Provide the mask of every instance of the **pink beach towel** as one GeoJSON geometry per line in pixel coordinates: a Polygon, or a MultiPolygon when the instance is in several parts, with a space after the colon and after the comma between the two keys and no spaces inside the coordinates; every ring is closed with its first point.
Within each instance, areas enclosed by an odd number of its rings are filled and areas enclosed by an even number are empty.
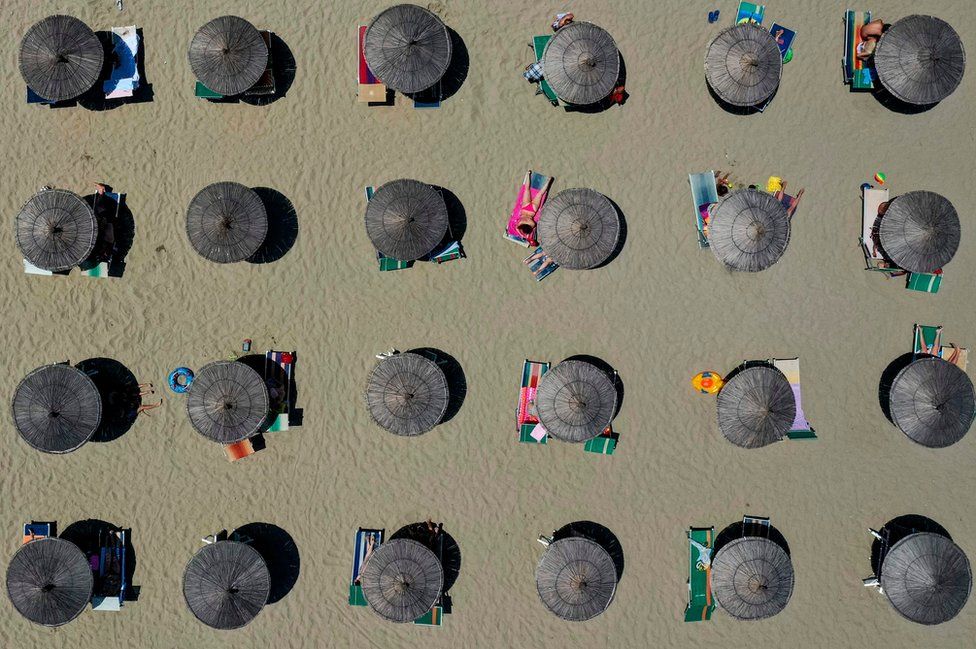
{"type": "MultiPolygon", "coordinates": [[[[532,237],[528,239],[519,232],[516,227],[521,214],[521,208],[532,201],[542,192],[546,190],[549,182],[549,178],[541,174],[529,170],[521,186],[507,226],[506,237],[527,246],[535,246],[539,244],[532,237]]],[[[544,195],[539,207],[539,212],[547,199],[544,195]]],[[[535,216],[538,222],[538,211],[535,216]]]]}

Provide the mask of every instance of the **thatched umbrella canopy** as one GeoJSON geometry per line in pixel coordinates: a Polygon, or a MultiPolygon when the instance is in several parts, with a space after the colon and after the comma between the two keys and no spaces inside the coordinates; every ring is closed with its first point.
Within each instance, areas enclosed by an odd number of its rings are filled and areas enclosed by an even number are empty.
{"type": "Polygon", "coordinates": [[[566,360],[553,367],[540,379],[535,400],[535,411],[541,423],[551,436],[562,441],[580,443],[599,436],[611,422],[616,412],[617,391],[614,379],[603,370],[588,362],[580,360],[566,360]]]}
{"type": "Polygon", "coordinates": [[[796,415],[796,406],[792,389],[786,377],[777,369],[764,365],[746,368],[734,374],[719,391],[717,401],[717,413],[719,426],[723,435],[732,443],[745,448],[759,448],[780,440],[788,433],[796,415]]]}
{"type": "Polygon", "coordinates": [[[614,596],[617,583],[617,575],[613,560],[608,552],[596,542],[582,537],[567,537],[551,543],[543,555],[536,570],[537,592],[544,605],[554,614],[563,619],[571,621],[586,621],[602,613],[609,607],[614,596]]]}
{"type": "Polygon", "coordinates": [[[403,261],[413,261],[430,253],[443,239],[447,232],[449,223],[447,206],[441,194],[428,184],[413,180],[401,179],[389,182],[378,188],[367,204],[365,218],[367,233],[375,248],[386,256],[403,261]]]}
{"type": "Polygon", "coordinates": [[[936,103],[948,97],[960,84],[964,74],[966,57],[963,45],[957,32],[946,22],[936,17],[921,15],[912,15],[896,21],[882,36],[878,43],[874,56],[874,63],[880,83],[899,100],[914,105],[928,105],[936,103]]]}
{"type": "Polygon", "coordinates": [[[95,215],[90,205],[75,193],[60,189],[43,190],[28,200],[16,217],[16,237],[18,246],[26,259],[39,268],[54,272],[67,270],[83,262],[93,252],[97,239],[98,227],[95,215]]]}
{"type": "Polygon", "coordinates": [[[785,608],[792,594],[794,583],[794,572],[790,556],[777,544],[767,538],[748,536],[730,542],[720,548],[712,563],[712,591],[716,601],[732,617],[742,620],[764,619],[777,614],[785,608]]]}
{"type": "Polygon", "coordinates": [[[189,387],[187,398],[187,411],[191,422],[197,432],[211,440],[223,444],[236,443],[259,432],[268,418],[270,398],[265,380],[251,367],[236,361],[217,361],[204,366],[195,376],[189,387]]]}
{"type": "Polygon", "coordinates": [[[100,425],[102,413],[102,399],[92,379],[82,371],[67,364],[51,364],[33,370],[18,385],[12,401],[13,418],[19,434],[33,448],[48,453],[61,454],[73,451],[89,441],[100,425]]]}
{"type": "Polygon", "coordinates": [[[966,373],[956,365],[937,357],[925,356],[913,361],[896,375],[890,389],[890,414],[895,425],[911,439],[919,444],[933,448],[947,447],[957,442],[968,432],[976,413],[976,396],[972,382],[966,373]]]}
{"type": "Polygon", "coordinates": [[[192,199],[187,212],[186,231],[192,246],[204,258],[219,263],[228,263],[246,260],[258,251],[265,239],[268,229],[268,217],[263,202],[254,190],[235,182],[218,182],[205,187],[192,199]]]}
{"type": "Polygon", "coordinates": [[[235,629],[247,625],[258,615],[268,600],[271,583],[270,572],[260,553],[249,545],[233,541],[220,541],[202,547],[189,562],[183,575],[183,592],[188,608],[204,624],[217,629],[235,629]]]}
{"type": "Polygon", "coordinates": [[[377,548],[361,571],[361,582],[363,593],[371,609],[385,620],[400,623],[411,622],[429,612],[441,596],[444,578],[443,568],[440,561],[432,551],[419,542],[404,538],[388,540],[377,548]]]}
{"type": "Polygon", "coordinates": [[[743,189],[730,192],[715,206],[709,227],[709,247],[718,260],[733,270],[757,272],[768,268],[778,261],[785,252],[790,239],[791,225],[785,207],[770,194],[754,189],[743,189]]]}
{"type": "Polygon", "coordinates": [[[893,545],[885,556],[879,577],[882,589],[897,612],[907,619],[917,623],[931,625],[943,623],[955,617],[965,605],[972,587],[972,575],[970,563],[964,552],[949,539],[941,535],[927,532],[910,534],[893,545]]]}
{"type": "Polygon", "coordinates": [[[71,16],[61,15],[51,15],[32,25],[21,42],[19,54],[19,67],[21,74],[29,88],[44,99],[55,102],[69,100],[85,93],[97,82],[102,69],[104,58],[104,49],[94,32],[82,21],[71,16]]]}
{"type": "Polygon", "coordinates": [[[761,105],[773,96],[778,87],[782,72],[782,56],[775,39],[765,28],[753,23],[742,23],[722,30],[707,45],[705,59],[705,75],[710,88],[726,103],[740,107],[751,107],[761,105]]]}
{"type": "Polygon", "coordinates": [[[616,209],[608,198],[594,190],[576,188],[564,190],[547,200],[539,216],[537,236],[547,255],[561,266],[571,269],[588,269],[603,264],[613,253],[620,237],[620,220],[616,209]]]}
{"type": "Polygon", "coordinates": [[[401,436],[416,436],[427,432],[439,423],[446,412],[449,401],[449,393],[446,376],[443,371],[434,361],[415,353],[400,353],[382,360],[371,372],[367,384],[365,396],[368,409],[375,422],[384,429],[401,436]]]}
{"type": "Polygon", "coordinates": [[[189,63],[194,74],[207,88],[223,95],[231,96],[240,94],[254,86],[266,70],[269,56],[268,49],[259,31],[248,21],[240,17],[228,15],[216,18],[202,26],[196,33],[190,43],[188,54],[189,63]]]}
{"type": "Polygon", "coordinates": [[[66,540],[50,537],[30,541],[19,548],[8,565],[6,583],[8,596],[19,613],[32,622],[50,627],[57,627],[72,621],[87,607],[93,591],[93,573],[85,556],[77,546],[66,540]]]}
{"type": "Polygon", "coordinates": [[[620,67],[620,55],[612,36],[600,27],[588,22],[572,22],[559,30],[548,42],[542,56],[545,78],[558,97],[567,103],[579,105],[593,104],[606,98],[613,89],[619,77],[620,67]]]}
{"type": "Polygon", "coordinates": [[[376,16],[368,26],[364,38],[363,51],[367,64],[374,75],[390,88],[403,93],[415,93],[425,90],[439,82],[448,69],[452,55],[452,44],[447,28],[437,15],[427,9],[411,4],[400,4],[388,8],[376,16]]]}
{"type": "Polygon", "coordinates": [[[930,191],[914,191],[899,196],[891,201],[880,222],[879,235],[882,250],[900,267],[913,273],[930,273],[940,269],[952,259],[958,248],[961,237],[960,220],[954,207],[945,197],[930,191]]]}

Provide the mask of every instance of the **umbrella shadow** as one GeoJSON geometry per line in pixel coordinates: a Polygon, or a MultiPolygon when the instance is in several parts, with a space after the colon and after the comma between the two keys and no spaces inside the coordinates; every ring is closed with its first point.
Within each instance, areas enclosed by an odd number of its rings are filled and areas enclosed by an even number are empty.
{"type": "Polygon", "coordinates": [[[297,213],[292,202],[282,193],[274,189],[266,187],[257,187],[252,188],[258,195],[264,205],[268,218],[268,229],[264,241],[258,249],[247,261],[253,264],[263,264],[278,261],[289,252],[297,240],[299,232],[299,225],[297,213]]]}
{"type": "MultiPolygon", "coordinates": [[[[564,109],[566,112],[586,114],[594,114],[603,112],[619,104],[623,106],[629,98],[630,94],[624,91],[623,98],[620,102],[615,101],[612,93],[601,100],[592,104],[585,104],[581,105],[573,104],[564,104],[564,109]]],[[[622,55],[618,53],[620,66],[618,76],[613,87],[626,86],[627,74],[625,59],[622,55]]]]}
{"type": "Polygon", "coordinates": [[[440,193],[445,203],[447,209],[449,229],[442,244],[448,243],[452,241],[456,241],[460,243],[466,233],[467,225],[467,218],[466,211],[463,204],[454,192],[446,188],[432,184],[433,189],[440,193]]]}
{"type": "Polygon", "coordinates": [[[728,372],[724,379],[724,383],[727,384],[736,376],[744,370],[756,367],[765,367],[776,368],[771,362],[764,360],[747,360],[728,372]]]}
{"type": "Polygon", "coordinates": [[[895,423],[891,414],[890,403],[890,396],[892,385],[896,376],[917,357],[914,353],[909,352],[899,356],[888,365],[883,372],[879,381],[878,394],[879,404],[886,418],[893,424],[895,423]]]}
{"type": "Polygon", "coordinates": [[[422,544],[437,555],[443,568],[444,580],[442,592],[446,594],[456,582],[460,574],[462,562],[462,557],[459,545],[454,537],[441,527],[440,532],[436,534],[431,532],[426,522],[417,522],[405,526],[396,531],[390,538],[391,540],[400,539],[409,539],[422,544]]]}
{"type": "Polygon", "coordinates": [[[936,107],[940,102],[929,104],[918,105],[905,102],[899,99],[892,94],[879,83],[871,93],[875,100],[882,106],[893,112],[906,115],[912,115],[924,113],[929,111],[936,107]]]}
{"type": "Polygon", "coordinates": [[[137,378],[125,365],[113,359],[100,357],[87,359],[77,364],[77,368],[87,374],[96,386],[103,404],[101,421],[90,442],[109,442],[120,438],[132,427],[138,416],[138,409],[142,402],[141,390],[137,378]]]}
{"type": "Polygon", "coordinates": [[[772,102],[779,90],[778,85],[776,90],[764,104],[755,106],[740,106],[729,103],[720,97],[714,90],[708,82],[706,77],[705,84],[710,96],[717,105],[726,112],[735,115],[746,116],[760,114],[764,111],[759,109],[764,108],[772,102]]]}
{"type": "Polygon", "coordinates": [[[408,352],[418,354],[435,362],[444,373],[448,388],[448,404],[444,415],[439,422],[440,425],[446,423],[457,415],[465,399],[467,391],[466,376],[462,367],[456,358],[440,349],[429,347],[410,349],[408,352]]]}
{"type": "Polygon", "coordinates": [[[94,86],[77,99],[52,105],[53,107],[72,106],[76,103],[89,111],[98,112],[112,110],[127,104],[132,104],[152,102],[154,98],[154,92],[151,85],[147,81],[144,64],[146,53],[146,44],[142,28],[136,30],[139,43],[139,49],[136,59],[136,70],[139,75],[139,86],[134,92],[132,97],[106,98],[102,83],[111,77],[112,70],[117,59],[114,49],[114,41],[112,32],[103,30],[94,32],[102,46],[104,55],[102,69],[94,86]]]}
{"type": "Polygon", "coordinates": [[[618,583],[622,577],[625,565],[623,549],[618,537],[606,527],[593,521],[576,521],[562,527],[553,534],[553,540],[556,541],[564,538],[577,537],[588,539],[598,544],[609,554],[613,561],[618,583]]]}
{"type": "Polygon", "coordinates": [[[724,528],[715,538],[713,556],[717,555],[725,545],[731,541],[747,537],[757,537],[766,538],[778,545],[788,556],[792,553],[784,535],[772,524],[768,526],[751,523],[747,524],[742,521],[738,521],[724,528]]]}
{"type": "MultiPolygon", "coordinates": [[[[90,194],[82,198],[93,209],[99,225],[99,233],[93,253],[82,265],[92,267],[103,261],[107,262],[109,276],[119,278],[123,276],[126,268],[126,258],[132,247],[135,235],[135,223],[133,215],[127,203],[125,194],[121,194],[119,203],[98,194],[90,194]]],[[[114,191],[110,185],[104,185],[109,193],[114,191]]]]}
{"type": "Polygon", "coordinates": [[[883,541],[875,537],[872,542],[871,553],[871,565],[875,575],[880,575],[881,568],[887,551],[899,541],[911,534],[923,532],[936,534],[942,536],[951,541],[951,537],[947,530],[934,520],[918,514],[910,514],[897,517],[887,522],[880,531],[883,541]]]}
{"type": "Polygon", "coordinates": [[[299,549],[292,536],[285,530],[271,523],[259,522],[252,522],[237,528],[231,536],[236,540],[248,544],[262,556],[270,572],[270,588],[267,604],[273,604],[284,598],[293,588],[299,578],[301,565],[299,549]]]}
{"type": "Polygon", "coordinates": [[[406,97],[415,102],[430,103],[435,104],[448,99],[458,92],[466,80],[470,66],[470,58],[465,42],[458,33],[447,26],[452,48],[451,57],[448,67],[440,81],[430,88],[414,93],[403,93],[406,97]]]}
{"type": "Polygon", "coordinates": [[[601,370],[613,379],[617,395],[616,404],[616,408],[614,412],[614,418],[618,415],[621,409],[624,400],[625,392],[624,384],[619,374],[609,363],[597,357],[586,354],[578,354],[569,357],[563,360],[583,361],[590,364],[601,370]]]}
{"type": "MultiPolygon", "coordinates": [[[[100,555],[102,547],[115,547],[119,545],[122,528],[102,520],[94,519],[87,519],[71,523],[57,536],[74,544],[89,558],[100,555]]],[[[126,601],[134,601],[138,595],[138,588],[131,585],[137,562],[137,557],[131,541],[131,529],[126,528],[125,561],[126,601]]],[[[102,576],[96,576],[94,594],[118,594],[118,575],[110,573],[102,576]]]]}
{"type": "Polygon", "coordinates": [[[272,95],[250,96],[242,95],[238,97],[240,101],[249,105],[262,106],[271,104],[286,96],[296,77],[297,63],[293,53],[285,41],[272,31],[270,35],[270,53],[272,64],[272,73],[275,84],[275,90],[272,95]]]}
{"type": "Polygon", "coordinates": [[[625,245],[628,233],[627,221],[625,215],[616,202],[608,197],[608,199],[616,211],[619,222],[619,232],[617,242],[609,257],[604,261],[593,268],[595,269],[602,268],[608,265],[616,259],[622,251],[625,245]]]}

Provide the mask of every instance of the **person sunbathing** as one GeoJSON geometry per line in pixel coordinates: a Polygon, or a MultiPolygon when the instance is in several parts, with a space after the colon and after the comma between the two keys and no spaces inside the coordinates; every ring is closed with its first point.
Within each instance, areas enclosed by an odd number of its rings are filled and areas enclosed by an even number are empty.
{"type": "Polygon", "coordinates": [[[536,227],[538,216],[538,212],[542,203],[545,199],[552,182],[552,178],[548,178],[544,187],[536,195],[531,201],[521,206],[520,211],[520,217],[516,224],[516,230],[527,240],[531,241],[536,227]]]}
{"type": "Polygon", "coordinates": [[[375,538],[373,534],[367,536],[366,552],[360,565],[359,572],[354,579],[354,584],[359,585],[361,584],[361,578],[363,570],[373,553],[375,546],[375,538]]]}
{"type": "Polygon", "coordinates": [[[150,404],[140,404],[137,409],[136,412],[137,415],[145,413],[149,414],[148,413],[152,410],[161,406],[164,400],[160,399],[158,403],[150,404]]]}
{"type": "MultiPolygon", "coordinates": [[[[788,217],[792,218],[801,199],[806,189],[802,188],[801,189],[794,198],[793,196],[790,204],[787,208],[787,213],[788,217]]],[[[784,198],[786,198],[785,190],[787,183],[783,181],[780,188],[774,195],[777,201],[783,202],[784,198]]]]}
{"type": "Polygon", "coordinates": [[[878,18],[863,25],[860,31],[861,41],[857,46],[856,57],[861,60],[866,60],[872,57],[876,49],[879,40],[885,30],[884,22],[878,18]]]}
{"type": "Polygon", "coordinates": [[[556,18],[553,22],[551,26],[554,32],[555,32],[569,24],[574,21],[574,14],[570,13],[560,13],[556,14],[556,18]]]}
{"type": "Polygon", "coordinates": [[[538,250],[523,261],[526,265],[530,265],[536,261],[543,260],[539,267],[532,271],[533,276],[537,276],[545,269],[555,264],[553,260],[546,255],[544,251],[538,250]]]}

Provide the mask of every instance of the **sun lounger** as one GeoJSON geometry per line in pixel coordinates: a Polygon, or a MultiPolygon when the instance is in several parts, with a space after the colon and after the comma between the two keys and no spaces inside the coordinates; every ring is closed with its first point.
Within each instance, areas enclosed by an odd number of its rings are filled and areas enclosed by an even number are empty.
{"type": "Polygon", "coordinates": [[[851,86],[851,90],[857,91],[872,90],[875,86],[873,69],[862,60],[857,57],[857,49],[862,41],[860,33],[861,27],[872,20],[870,11],[863,12],[847,10],[845,17],[845,35],[843,63],[844,81],[851,86]]]}
{"type": "Polygon", "coordinates": [[[290,420],[291,395],[290,390],[295,356],[295,352],[285,352],[270,350],[266,352],[265,369],[265,380],[269,388],[280,392],[280,405],[267,431],[272,432],[289,430],[290,420]]]}
{"type": "Polygon", "coordinates": [[[530,256],[525,258],[523,261],[528,263],[530,258],[538,253],[543,255],[529,264],[529,270],[537,282],[540,282],[559,268],[558,263],[553,262],[543,268],[543,264],[550,259],[546,256],[543,249],[540,245],[533,252],[530,256]]]}
{"type": "Polygon", "coordinates": [[[442,626],[443,616],[443,608],[439,605],[435,605],[429,612],[414,621],[415,625],[438,627],[442,626]]]}
{"type": "Polygon", "coordinates": [[[197,98],[210,99],[215,99],[217,100],[226,98],[225,96],[206,87],[203,83],[198,80],[195,84],[195,95],[197,98]]]}
{"type": "Polygon", "coordinates": [[[792,59],[791,48],[796,36],[796,31],[775,23],[770,27],[770,32],[776,40],[784,63],[788,62],[792,59]],[[781,29],[782,35],[776,36],[781,29]]]}
{"type": "Polygon", "coordinates": [[[23,539],[22,543],[25,544],[33,540],[47,538],[53,536],[53,524],[49,522],[39,522],[34,521],[23,524],[23,539]]]}
{"type": "Polygon", "coordinates": [[[942,345],[941,340],[942,326],[926,325],[915,324],[913,328],[913,354],[922,354],[923,342],[927,349],[932,349],[933,355],[954,363],[965,371],[968,365],[968,348],[960,347],[953,344],[942,345]]]}
{"type": "Polygon", "coordinates": [[[738,6],[735,24],[740,24],[750,22],[758,24],[762,24],[765,10],[765,6],[743,1],[738,6]]]}
{"type": "Polygon", "coordinates": [[[245,439],[241,441],[224,446],[225,452],[229,461],[234,462],[255,453],[255,449],[251,440],[249,439],[245,439]]]}
{"type": "Polygon", "coordinates": [[[126,568],[126,560],[127,530],[121,530],[117,537],[111,533],[108,538],[103,540],[99,552],[99,558],[97,574],[95,581],[96,587],[91,599],[92,611],[120,611],[125,600],[127,587],[126,568]]]}
{"type": "MultiPolygon", "coordinates": [[[[534,36],[532,45],[537,61],[541,61],[547,44],[552,37],[551,33],[546,35],[534,36]]],[[[553,106],[559,106],[559,101],[558,97],[547,81],[543,78],[539,86],[545,96],[553,106]]]]}
{"type": "Polygon", "coordinates": [[[744,535],[759,536],[769,538],[769,530],[771,526],[769,517],[763,517],[744,515],[742,522],[744,535]]]}
{"type": "Polygon", "coordinates": [[[617,446],[619,435],[612,430],[612,426],[608,426],[601,435],[589,440],[584,443],[584,452],[606,455],[613,455],[617,446]]]}
{"type": "Polygon", "coordinates": [[[442,247],[429,254],[425,259],[432,262],[439,264],[449,261],[460,259],[465,256],[459,242],[455,241],[449,241],[442,247]]]}
{"type": "Polygon", "coordinates": [[[378,548],[384,540],[385,530],[379,529],[373,529],[359,528],[355,535],[354,546],[354,553],[352,571],[349,586],[349,605],[354,606],[367,606],[368,604],[363,593],[361,586],[354,582],[360,573],[367,546],[367,539],[372,536],[375,540],[375,547],[378,548]]]}
{"type": "Polygon", "coordinates": [[[698,235],[698,242],[700,249],[708,248],[709,244],[704,229],[705,224],[701,212],[701,206],[710,204],[718,201],[717,188],[714,171],[689,174],[689,180],[693,199],[694,217],[698,235]]]}
{"type": "MultiPolygon", "coordinates": [[[[550,180],[547,176],[530,170],[526,174],[520,187],[504,236],[508,239],[525,247],[538,244],[534,240],[530,240],[523,237],[516,227],[521,215],[521,210],[523,206],[532,202],[541,192],[546,191],[550,180]]],[[[539,212],[540,212],[548,196],[544,195],[540,201],[539,212]]]]}
{"type": "MultiPolygon", "coordinates": [[[[95,264],[88,262],[83,262],[79,266],[82,276],[98,278],[106,278],[111,276],[110,272],[112,267],[113,259],[111,254],[108,259],[99,262],[95,264]]],[[[94,198],[96,211],[99,210],[99,200],[110,200],[114,204],[109,208],[115,211],[114,220],[117,224],[119,215],[121,208],[121,204],[124,199],[125,194],[107,191],[101,194],[95,194],[94,198]]]]}
{"type": "Polygon", "coordinates": [[[415,109],[431,109],[440,107],[442,99],[442,86],[440,81],[433,87],[415,94],[411,97],[415,109]]]}
{"type": "Polygon", "coordinates": [[[268,55],[266,68],[256,83],[242,94],[248,97],[273,95],[276,91],[276,86],[273,71],[272,40],[271,42],[272,32],[268,30],[259,30],[261,35],[267,48],[268,55]]]}
{"type": "Polygon", "coordinates": [[[704,528],[691,527],[687,533],[689,544],[689,577],[688,581],[689,599],[685,614],[685,622],[705,621],[710,620],[711,615],[715,608],[711,593],[710,568],[714,538],[714,527],[704,528]]]}
{"type": "Polygon", "coordinates": [[[940,290],[943,274],[941,270],[934,273],[909,273],[906,287],[910,290],[935,294],[940,290]]]}
{"type": "Polygon", "coordinates": [[[790,359],[776,359],[772,361],[773,365],[782,372],[790,384],[793,392],[796,409],[795,418],[787,435],[790,440],[807,439],[815,439],[816,435],[806,418],[802,408],[799,358],[790,359]]]}
{"type": "Polygon", "coordinates": [[[36,93],[28,86],[26,94],[28,104],[37,104],[50,106],[56,103],[42,97],[36,93]]]}
{"type": "Polygon", "coordinates": [[[862,194],[862,232],[860,241],[865,258],[866,268],[868,270],[883,272],[890,275],[900,272],[900,268],[884,266],[888,263],[874,244],[874,227],[878,217],[878,209],[881,204],[889,200],[889,191],[885,188],[875,188],[865,187],[862,194]]]}
{"type": "Polygon", "coordinates": [[[365,33],[367,29],[367,25],[359,25],[357,31],[358,78],[358,93],[357,100],[362,103],[374,104],[379,103],[386,103],[388,99],[388,91],[386,86],[372,73],[365,59],[363,48],[365,33]]]}
{"type": "Polygon", "coordinates": [[[523,363],[521,383],[516,410],[516,429],[519,435],[519,441],[525,443],[547,444],[548,437],[529,405],[534,401],[539,381],[544,374],[549,370],[550,364],[546,362],[540,362],[530,361],[526,359],[523,363]]]}
{"type": "Polygon", "coordinates": [[[113,46],[113,66],[109,78],[103,82],[103,89],[106,99],[118,99],[131,98],[140,85],[140,76],[138,70],[139,40],[136,25],[124,27],[113,27],[111,31],[113,46]]]}

